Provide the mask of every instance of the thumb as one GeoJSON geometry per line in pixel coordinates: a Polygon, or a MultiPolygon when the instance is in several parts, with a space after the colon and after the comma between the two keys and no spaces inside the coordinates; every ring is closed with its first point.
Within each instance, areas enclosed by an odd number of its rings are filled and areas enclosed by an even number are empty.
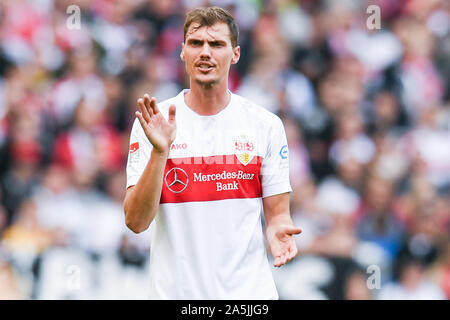
{"type": "Polygon", "coordinates": [[[168,121],[169,123],[173,123],[175,122],[176,110],[176,106],[174,105],[170,105],[169,110],[168,117],[168,121]]]}
{"type": "Polygon", "coordinates": [[[299,234],[302,232],[302,229],[299,228],[292,225],[291,226],[287,226],[285,230],[286,234],[292,235],[299,234]]]}

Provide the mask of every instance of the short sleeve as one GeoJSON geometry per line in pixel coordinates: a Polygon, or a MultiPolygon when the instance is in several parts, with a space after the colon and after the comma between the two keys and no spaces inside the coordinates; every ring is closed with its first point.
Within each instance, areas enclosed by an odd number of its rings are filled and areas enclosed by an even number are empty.
{"type": "Polygon", "coordinates": [[[289,154],[287,140],[283,124],[280,118],[276,116],[276,120],[273,123],[268,135],[267,152],[262,162],[261,172],[262,184],[262,198],[274,195],[292,191],[289,179],[289,154]]]}
{"type": "Polygon", "coordinates": [[[144,132],[140,123],[138,119],[136,118],[133,124],[131,132],[127,164],[126,171],[127,175],[127,179],[126,188],[135,185],[138,181],[144,170],[147,164],[151,154],[152,146],[144,132]]]}

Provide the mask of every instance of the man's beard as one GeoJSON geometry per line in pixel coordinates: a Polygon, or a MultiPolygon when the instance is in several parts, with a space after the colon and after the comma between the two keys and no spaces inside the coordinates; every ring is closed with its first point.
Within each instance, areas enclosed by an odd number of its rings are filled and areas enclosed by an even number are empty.
{"type": "Polygon", "coordinates": [[[215,84],[219,82],[218,79],[214,79],[205,81],[197,79],[195,79],[195,82],[201,86],[205,88],[212,88],[215,84]]]}

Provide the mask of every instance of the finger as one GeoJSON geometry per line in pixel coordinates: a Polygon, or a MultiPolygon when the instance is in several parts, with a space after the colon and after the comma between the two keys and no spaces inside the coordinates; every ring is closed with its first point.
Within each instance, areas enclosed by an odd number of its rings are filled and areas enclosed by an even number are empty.
{"type": "Polygon", "coordinates": [[[154,114],[154,113],[151,106],[151,100],[148,94],[144,94],[144,101],[145,107],[150,115],[151,116],[155,115],[154,114]]]}
{"type": "Polygon", "coordinates": [[[168,117],[168,121],[169,123],[173,123],[175,122],[176,110],[176,106],[174,105],[170,105],[169,110],[168,117]]]}
{"type": "Polygon", "coordinates": [[[288,255],[290,255],[286,252],[283,257],[283,264],[286,264],[288,261],[288,255]]]}
{"type": "Polygon", "coordinates": [[[281,266],[280,265],[280,258],[278,257],[276,257],[274,262],[274,266],[277,267],[281,266]]]}
{"type": "Polygon", "coordinates": [[[279,256],[274,256],[274,266],[278,266],[279,262],[279,256]]]}
{"type": "Polygon", "coordinates": [[[145,132],[146,132],[146,128],[147,124],[146,120],[144,120],[144,118],[141,112],[137,111],[136,110],[135,114],[137,118],[138,118],[141,125],[144,131],[145,132]]]}
{"type": "Polygon", "coordinates": [[[144,99],[140,98],[139,100],[138,98],[138,105],[141,113],[146,122],[149,122],[151,117],[151,116],[146,108],[144,103],[144,99]]]}
{"type": "Polygon", "coordinates": [[[294,226],[288,226],[285,231],[287,234],[291,235],[300,234],[302,231],[303,230],[299,228],[294,226]]]}
{"type": "Polygon", "coordinates": [[[280,262],[279,263],[280,267],[286,263],[286,256],[284,255],[280,257],[280,262]]]}
{"type": "Polygon", "coordinates": [[[280,267],[286,262],[284,261],[286,256],[285,257],[286,251],[285,253],[284,251],[280,253],[277,257],[277,266],[280,267]]]}
{"type": "Polygon", "coordinates": [[[286,257],[286,263],[290,262],[290,261],[296,256],[291,253],[293,252],[289,252],[286,257]]]}
{"type": "Polygon", "coordinates": [[[152,97],[150,101],[150,105],[152,110],[154,114],[156,114],[160,112],[158,106],[157,108],[156,98],[154,97],[152,97]]]}
{"type": "Polygon", "coordinates": [[[295,248],[291,249],[293,248],[290,249],[289,256],[288,256],[290,261],[292,259],[297,255],[298,251],[296,247],[295,248]]]}

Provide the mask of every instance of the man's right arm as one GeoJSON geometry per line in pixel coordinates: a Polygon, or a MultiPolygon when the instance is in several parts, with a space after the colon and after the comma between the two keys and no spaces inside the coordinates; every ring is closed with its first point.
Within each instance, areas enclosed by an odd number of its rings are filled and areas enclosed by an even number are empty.
{"type": "Polygon", "coordinates": [[[138,182],[135,186],[132,186],[127,189],[124,201],[125,220],[127,227],[136,233],[139,233],[146,230],[154,218],[158,210],[161,195],[164,170],[166,164],[168,153],[166,152],[159,152],[153,149],[151,153],[151,157],[146,166],[143,173],[138,182]]]}
{"type": "Polygon", "coordinates": [[[164,171],[169,152],[169,148],[176,137],[175,106],[170,105],[167,120],[163,117],[156,104],[156,99],[145,96],[137,101],[141,112],[137,111],[136,115],[145,134],[152,145],[151,155],[145,167],[136,184],[127,189],[124,201],[125,220],[127,227],[137,234],[147,229],[154,218],[158,210],[162,189],[164,171]]]}

